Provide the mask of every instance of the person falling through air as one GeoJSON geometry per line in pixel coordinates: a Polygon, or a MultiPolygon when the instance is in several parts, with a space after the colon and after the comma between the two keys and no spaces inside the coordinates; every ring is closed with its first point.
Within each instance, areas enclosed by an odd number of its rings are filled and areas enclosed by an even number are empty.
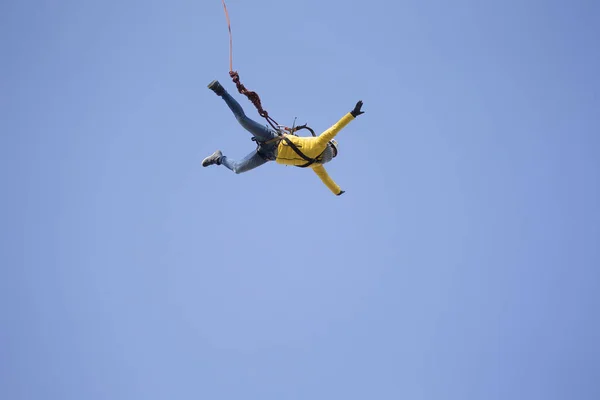
{"type": "Polygon", "coordinates": [[[338,150],[334,138],[347,124],[365,111],[361,111],[363,101],[358,101],[353,110],[344,115],[339,121],[318,136],[314,137],[302,137],[291,134],[279,132],[266,126],[261,125],[245,115],[243,108],[223,87],[218,81],[214,80],[207,86],[224,100],[235,116],[240,125],[251,133],[258,145],[256,150],[241,160],[237,161],[224,156],[219,149],[203,160],[202,166],[223,165],[237,174],[249,171],[271,161],[275,161],[279,164],[290,165],[300,167],[310,167],[333,193],[338,196],[345,193],[329,176],[323,165],[329,162],[337,156],[338,150]]]}

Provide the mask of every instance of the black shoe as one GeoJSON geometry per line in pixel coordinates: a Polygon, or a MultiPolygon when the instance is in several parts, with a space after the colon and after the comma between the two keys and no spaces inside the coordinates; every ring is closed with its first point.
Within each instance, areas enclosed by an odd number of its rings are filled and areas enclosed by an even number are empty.
{"type": "Polygon", "coordinates": [[[225,90],[222,86],[217,80],[213,80],[208,86],[209,89],[215,92],[218,96],[222,96],[225,92],[225,90]]]}
{"type": "Polygon", "coordinates": [[[211,155],[205,158],[202,162],[202,166],[205,167],[215,164],[217,165],[221,165],[221,161],[222,153],[219,149],[211,155]]]}

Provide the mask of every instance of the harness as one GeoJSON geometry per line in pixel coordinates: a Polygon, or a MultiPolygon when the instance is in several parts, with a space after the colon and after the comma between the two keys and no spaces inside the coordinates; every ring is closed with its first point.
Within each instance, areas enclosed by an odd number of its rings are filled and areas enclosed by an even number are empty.
{"type": "Polygon", "coordinates": [[[281,127],[277,130],[277,136],[271,139],[264,141],[259,141],[255,136],[251,139],[257,143],[257,153],[264,159],[268,161],[271,160],[268,156],[261,151],[263,145],[278,144],[283,141],[300,157],[306,161],[307,163],[297,166],[301,168],[306,168],[318,161],[320,157],[312,158],[307,156],[287,137],[290,135],[295,135],[295,132],[302,129],[308,129],[311,133],[313,137],[316,137],[314,130],[305,124],[300,126],[291,128],[281,127]]]}

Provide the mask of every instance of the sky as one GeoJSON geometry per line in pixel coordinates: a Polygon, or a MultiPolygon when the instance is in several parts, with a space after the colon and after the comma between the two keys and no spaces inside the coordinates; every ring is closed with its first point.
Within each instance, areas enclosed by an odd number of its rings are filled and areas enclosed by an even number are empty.
{"type": "Polygon", "coordinates": [[[58,1],[9,0],[0,5],[0,398],[12,400],[187,399],[486,399],[600,399],[600,78],[600,3],[593,1],[524,0],[390,1],[379,2],[227,0],[233,32],[233,66],[248,89],[257,91],[270,115],[282,124],[309,123],[318,133],[327,129],[363,99],[365,112],[338,134],[339,156],[325,168],[346,193],[336,198],[311,171],[271,163],[238,176],[221,166],[201,167],[202,159],[218,149],[231,158],[242,158],[256,147],[208,83],[217,78],[255,120],[261,118],[229,80],[229,37],[221,1],[62,0],[58,1]]]}

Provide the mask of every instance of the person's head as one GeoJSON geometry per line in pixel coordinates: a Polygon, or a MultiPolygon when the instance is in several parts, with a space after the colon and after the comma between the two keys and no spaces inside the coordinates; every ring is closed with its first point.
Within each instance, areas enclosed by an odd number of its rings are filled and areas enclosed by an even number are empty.
{"type": "Polygon", "coordinates": [[[333,139],[329,142],[328,146],[332,148],[333,152],[333,158],[335,158],[337,156],[338,152],[338,144],[336,140],[334,139],[333,139]]]}
{"type": "Polygon", "coordinates": [[[327,163],[337,156],[338,152],[337,143],[334,139],[327,144],[327,146],[323,152],[320,157],[322,165],[323,164],[327,163]]]}

